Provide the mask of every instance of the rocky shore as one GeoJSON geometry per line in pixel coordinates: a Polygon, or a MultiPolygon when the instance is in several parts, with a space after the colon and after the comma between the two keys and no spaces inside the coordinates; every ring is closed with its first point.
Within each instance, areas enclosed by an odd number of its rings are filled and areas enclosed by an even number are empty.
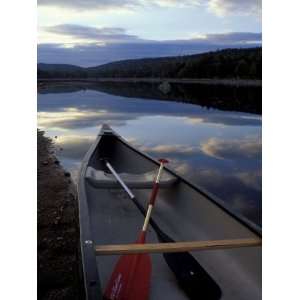
{"type": "Polygon", "coordinates": [[[37,220],[38,282],[38,299],[48,300],[49,299],[84,299],[84,292],[79,239],[80,239],[76,190],[69,173],[64,170],[55,156],[53,144],[51,140],[45,137],[43,132],[38,129],[37,140],[37,215],[37,220]]]}

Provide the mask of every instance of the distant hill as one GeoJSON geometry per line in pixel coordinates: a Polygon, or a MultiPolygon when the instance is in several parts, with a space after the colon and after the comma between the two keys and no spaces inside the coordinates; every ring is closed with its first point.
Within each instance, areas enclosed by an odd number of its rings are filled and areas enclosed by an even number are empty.
{"type": "Polygon", "coordinates": [[[85,69],[81,67],[75,65],[63,64],[52,64],[38,63],[37,68],[37,72],[38,78],[52,78],[56,77],[63,78],[69,78],[76,77],[85,76],[85,69]]]}
{"type": "Polygon", "coordinates": [[[38,63],[38,69],[42,71],[76,71],[81,70],[84,68],[75,65],[63,64],[54,64],[38,63]]]}
{"type": "Polygon", "coordinates": [[[246,49],[228,49],[205,53],[193,55],[170,57],[141,59],[125,60],[106,64],[94,67],[84,68],[71,65],[49,64],[38,64],[38,78],[94,78],[98,77],[111,78],[201,78],[231,78],[254,79],[261,79],[262,75],[262,48],[248,48],[246,49]]]}

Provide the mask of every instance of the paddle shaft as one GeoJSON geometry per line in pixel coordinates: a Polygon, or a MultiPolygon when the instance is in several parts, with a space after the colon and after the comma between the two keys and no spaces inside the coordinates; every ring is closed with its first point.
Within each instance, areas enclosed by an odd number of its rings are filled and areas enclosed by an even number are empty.
{"type": "MultiPolygon", "coordinates": [[[[144,300],[148,299],[150,286],[151,270],[152,268],[149,254],[138,254],[134,255],[124,255],[120,257],[114,269],[105,291],[104,296],[106,299],[113,300],[144,300]]],[[[142,229],[136,242],[138,244],[144,244],[148,225],[159,187],[159,182],[165,161],[163,159],[160,163],[160,167],[154,184],[149,202],[148,209],[142,229]]]]}
{"type": "MultiPolygon", "coordinates": [[[[107,167],[114,176],[116,179],[126,192],[130,198],[143,215],[146,217],[146,211],[144,208],[139,202],[128,186],[125,183],[112,166],[108,161],[104,161],[107,167]]],[[[155,231],[159,238],[161,242],[171,242],[175,241],[162,231],[155,221],[150,217],[148,221],[155,231]]]]}
{"type": "Polygon", "coordinates": [[[116,179],[124,189],[127,193],[131,199],[135,198],[135,197],[131,191],[123,181],[118,174],[114,169],[109,162],[105,160],[105,164],[106,166],[114,176],[116,179]]]}
{"type": "Polygon", "coordinates": [[[149,222],[151,216],[152,210],[154,206],[156,198],[159,188],[159,183],[162,172],[164,166],[164,162],[161,162],[160,165],[158,173],[154,184],[153,187],[150,198],[146,215],[142,230],[142,231],[146,232],[149,222]]]}

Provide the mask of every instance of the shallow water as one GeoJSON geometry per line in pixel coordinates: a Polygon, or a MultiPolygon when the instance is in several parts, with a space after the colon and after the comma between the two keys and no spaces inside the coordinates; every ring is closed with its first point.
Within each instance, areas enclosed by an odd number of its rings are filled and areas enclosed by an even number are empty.
{"type": "Polygon", "coordinates": [[[193,104],[156,100],[118,96],[90,89],[72,91],[70,88],[65,90],[61,89],[38,94],[38,127],[46,131],[47,136],[53,137],[56,143],[56,153],[65,168],[69,170],[76,181],[79,168],[82,158],[94,140],[102,124],[106,123],[131,143],[152,156],[158,158],[164,157],[170,159],[170,167],[174,168],[177,172],[214,194],[226,202],[235,210],[244,215],[257,224],[261,224],[261,115],[240,112],[222,111],[193,104]]]}

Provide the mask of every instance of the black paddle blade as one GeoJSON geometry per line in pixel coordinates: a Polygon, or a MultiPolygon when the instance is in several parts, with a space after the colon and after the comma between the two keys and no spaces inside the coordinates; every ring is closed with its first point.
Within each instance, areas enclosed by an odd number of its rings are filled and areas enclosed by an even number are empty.
{"type": "Polygon", "coordinates": [[[206,300],[216,300],[221,298],[222,293],[220,288],[214,280],[210,276],[200,265],[194,257],[188,253],[182,252],[184,253],[164,253],[163,255],[168,265],[175,275],[178,283],[188,296],[192,300],[197,300],[201,299],[206,300]]]}
{"type": "MultiPolygon", "coordinates": [[[[221,298],[222,294],[221,288],[219,286],[215,281],[198,262],[190,253],[186,252],[177,252],[173,253],[164,253],[163,255],[166,262],[174,274],[176,278],[179,285],[191,300],[197,300],[201,299],[206,300],[217,300],[221,298]]],[[[174,242],[175,241],[171,238],[160,229],[154,221],[154,227],[160,241],[166,243],[174,242]]]]}

